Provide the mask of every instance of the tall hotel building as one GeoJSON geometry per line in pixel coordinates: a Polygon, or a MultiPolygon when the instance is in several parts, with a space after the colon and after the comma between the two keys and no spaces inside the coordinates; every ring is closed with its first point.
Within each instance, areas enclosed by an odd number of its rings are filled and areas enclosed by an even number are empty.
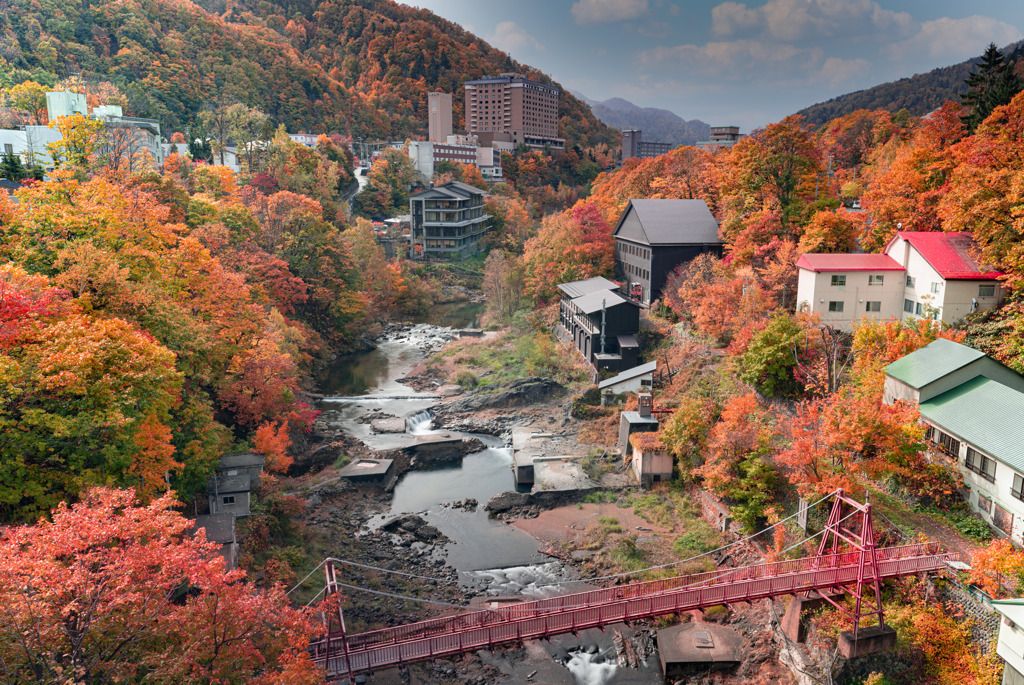
{"type": "Polygon", "coordinates": [[[478,136],[484,145],[497,141],[506,141],[517,145],[522,143],[535,148],[547,146],[557,149],[564,149],[564,139],[557,138],[559,88],[530,80],[519,74],[505,73],[499,75],[465,82],[465,114],[467,131],[478,136]]]}

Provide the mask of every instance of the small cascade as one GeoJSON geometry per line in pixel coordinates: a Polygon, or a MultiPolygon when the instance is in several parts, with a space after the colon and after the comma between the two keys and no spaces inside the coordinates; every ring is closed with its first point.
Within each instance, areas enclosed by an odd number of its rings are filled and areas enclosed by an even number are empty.
{"type": "Polygon", "coordinates": [[[611,682],[617,671],[617,666],[614,658],[609,659],[602,653],[590,653],[584,650],[569,652],[569,658],[564,664],[571,674],[576,685],[606,685],[611,682]]]}
{"type": "Polygon", "coordinates": [[[491,596],[511,596],[520,595],[536,599],[541,599],[561,595],[573,591],[573,585],[565,582],[563,566],[558,562],[468,572],[464,577],[470,582],[483,589],[491,596]]]}
{"type": "Polygon", "coordinates": [[[421,435],[428,434],[433,429],[433,414],[428,410],[423,410],[406,418],[407,432],[413,435],[421,435]]]}

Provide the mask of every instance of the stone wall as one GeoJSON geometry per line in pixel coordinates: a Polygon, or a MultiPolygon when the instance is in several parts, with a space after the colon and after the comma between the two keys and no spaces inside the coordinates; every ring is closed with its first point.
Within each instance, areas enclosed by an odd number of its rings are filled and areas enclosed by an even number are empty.
{"type": "Polygon", "coordinates": [[[973,642],[983,651],[994,650],[1001,618],[1000,614],[988,606],[956,582],[946,582],[939,585],[938,598],[945,602],[949,601],[962,608],[964,613],[975,620],[972,635],[973,642]]]}

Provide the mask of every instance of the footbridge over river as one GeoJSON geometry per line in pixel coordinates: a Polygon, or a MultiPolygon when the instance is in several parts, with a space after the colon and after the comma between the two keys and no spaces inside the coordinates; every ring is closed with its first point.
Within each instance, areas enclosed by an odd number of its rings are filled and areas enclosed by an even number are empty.
{"type": "MultiPolygon", "coordinates": [[[[720,605],[790,595],[832,603],[851,620],[851,629],[840,636],[840,650],[852,657],[892,643],[895,634],[885,626],[881,603],[881,583],[886,580],[949,569],[960,554],[940,552],[937,543],[876,547],[870,503],[860,504],[838,490],[827,526],[818,535],[822,536],[816,556],[642,582],[452,615],[411,624],[357,634],[346,634],[341,608],[327,614],[327,636],[311,646],[314,660],[324,666],[329,678],[354,680],[356,674],[483,649],[490,649],[587,629],[720,605]],[[875,626],[860,627],[861,617],[874,616],[875,626]]],[[[333,562],[326,562],[326,595],[339,600],[340,588],[333,562]]]]}

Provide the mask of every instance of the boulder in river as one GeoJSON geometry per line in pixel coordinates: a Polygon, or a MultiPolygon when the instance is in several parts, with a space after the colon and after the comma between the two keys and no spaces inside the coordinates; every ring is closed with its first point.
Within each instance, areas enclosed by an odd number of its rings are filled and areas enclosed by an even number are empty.
{"type": "Polygon", "coordinates": [[[527,493],[521,493],[513,491],[506,491],[498,494],[491,497],[486,506],[486,510],[492,513],[501,513],[519,507],[525,506],[530,501],[530,495],[527,493]]]}

